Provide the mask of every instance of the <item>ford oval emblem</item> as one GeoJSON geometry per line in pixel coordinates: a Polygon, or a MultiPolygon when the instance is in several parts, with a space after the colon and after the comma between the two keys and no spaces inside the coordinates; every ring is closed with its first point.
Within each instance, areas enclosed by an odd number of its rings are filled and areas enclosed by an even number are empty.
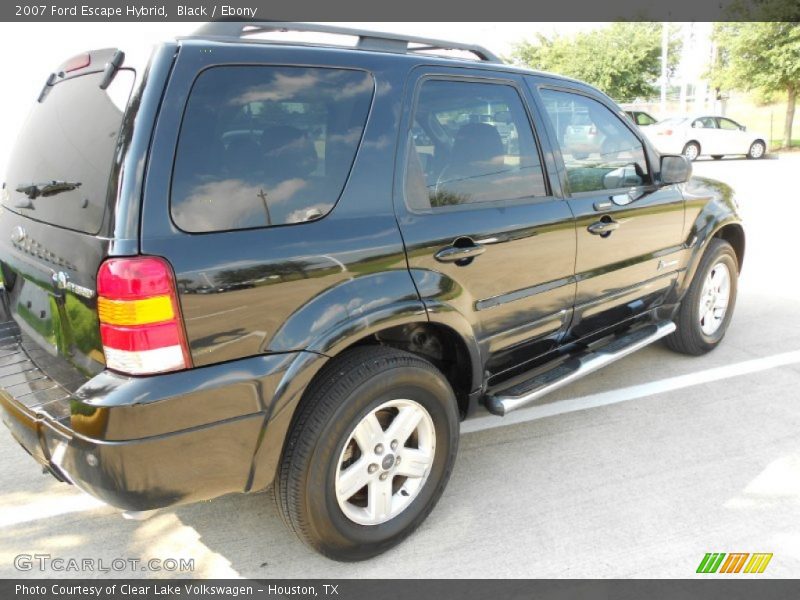
{"type": "Polygon", "coordinates": [[[21,226],[17,225],[13,229],[11,233],[11,239],[13,243],[18,244],[25,240],[27,236],[25,229],[21,226]]]}

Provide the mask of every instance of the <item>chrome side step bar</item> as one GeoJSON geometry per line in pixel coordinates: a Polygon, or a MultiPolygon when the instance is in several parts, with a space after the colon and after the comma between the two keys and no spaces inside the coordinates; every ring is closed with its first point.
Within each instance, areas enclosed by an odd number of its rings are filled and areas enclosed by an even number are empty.
{"type": "Polygon", "coordinates": [[[497,393],[490,392],[485,398],[485,405],[491,413],[501,416],[531,403],[547,394],[608,365],[672,333],[677,328],[672,321],[663,321],[638,328],[623,335],[600,347],[588,351],[569,359],[552,369],[497,393]]]}

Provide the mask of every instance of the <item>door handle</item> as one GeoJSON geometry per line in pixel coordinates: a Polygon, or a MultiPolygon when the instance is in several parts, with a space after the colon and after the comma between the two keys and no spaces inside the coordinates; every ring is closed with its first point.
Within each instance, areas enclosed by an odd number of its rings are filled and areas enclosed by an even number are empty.
{"type": "Polygon", "coordinates": [[[614,220],[610,217],[606,216],[600,220],[593,223],[588,226],[587,229],[592,235],[599,235],[602,237],[607,237],[614,231],[620,227],[620,223],[614,220]]]}
{"type": "Polygon", "coordinates": [[[474,258],[484,253],[486,249],[483,245],[474,244],[462,247],[454,246],[450,246],[443,248],[436,253],[434,257],[438,262],[448,263],[457,262],[474,258]]]}

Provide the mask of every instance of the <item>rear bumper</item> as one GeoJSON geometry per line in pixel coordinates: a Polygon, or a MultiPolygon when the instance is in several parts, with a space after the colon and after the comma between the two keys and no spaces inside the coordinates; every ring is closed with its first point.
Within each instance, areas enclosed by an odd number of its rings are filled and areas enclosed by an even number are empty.
{"type": "Polygon", "coordinates": [[[111,442],[89,438],[78,434],[46,415],[26,410],[4,393],[0,393],[4,421],[14,437],[27,452],[58,479],[71,483],[109,504],[126,510],[143,511],[212,498],[231,492],[246,491],[257,439],[264,424],[262,415],[252,415],[226,422],[215,423],[200,429],[142,439],[111,442]]]}
{"type": "Polygon", "coordinates": [[[270,483],[273,473],[257,465],[257,456],[278,454],[284,442],[279,430],[272,435],[264,429],[273,416],[273,398],[288,368],[299,353],[255,357],[226,364],[143,378],[131,378],[105,372],[87,381],[72,394],[33,363],[23,337],[11,324],[0,325],[0,350],[28,368],[16,373],[13,365],[0,368],[0,403],[2,418],[16,440],[38,462],[59,479],[75,485],[107,503],[123,509],[141,511],[212,498],[227,493],[259,489],[270,483]]]}

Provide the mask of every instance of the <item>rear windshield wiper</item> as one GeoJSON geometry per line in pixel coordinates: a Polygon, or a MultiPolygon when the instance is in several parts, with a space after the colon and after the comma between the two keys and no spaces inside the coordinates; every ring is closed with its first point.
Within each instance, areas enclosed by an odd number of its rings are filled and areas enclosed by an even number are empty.
{"type": "Polygon", "coordinates": [[[30,199],[35,199],[40,196],[44,197],[51,196],[64,192],[75,190],[82,185],[80,182],[72,182],[52,180],[44,183],[33,183],[25,185],[21,185],[16,188],[16,191],[24,194],[30,199]]]}

